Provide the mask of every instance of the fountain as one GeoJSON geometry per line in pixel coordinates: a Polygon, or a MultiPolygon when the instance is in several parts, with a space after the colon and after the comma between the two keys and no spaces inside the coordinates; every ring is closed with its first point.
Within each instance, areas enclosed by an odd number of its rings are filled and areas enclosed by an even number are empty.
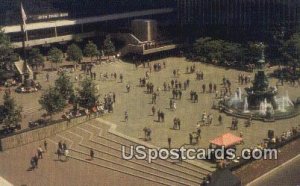
{"type": "Polygon", "coordinates": [[[245,97],[244,102],[244,106],[243,113],[247,113],[251,112],[248,110],[248,105],[249,107],[248,102],[248,101],[247,97],[245,97]]]}
{"type": "Polygon", "coordinates": [[[262,52],[261,57],[257,64],[258,69],[257,70],[254,77],[253,86],[245,88],[246,95],[243,95],[240,87],[238,88],[233,97],[227,100],[223,100],[221,103],[223,111],[230,115],[233,115],[237,117],[248,118],[252,115],[252,119],[267,121],[273,121],[278,119],[282,119],[298,115],[300,108],[297,106],[300,104],[294,104],[289,97],[287,90],[285,95],[281,97],[277,98],[278,90],[274,85],[274,87],[269,85],[269,82],[264,70],[265,62],[264,49],[264,45],[261,43],[259,46],[262,52]]]}

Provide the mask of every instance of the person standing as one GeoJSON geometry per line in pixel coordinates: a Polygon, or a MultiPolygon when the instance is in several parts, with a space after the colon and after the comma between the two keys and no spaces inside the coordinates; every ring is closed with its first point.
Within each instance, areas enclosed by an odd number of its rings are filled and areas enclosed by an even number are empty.
{"type": "Polygon", "coordinates": [[[192,144],[193,137],[191,133],[189,133],[189,140],[191,146],[192,144]]]}
{"type": "Polygon", "coordinates": [[[46,76],[46,81],[49,82],[49,73],[47,73],[46,76]]]}
{"type": "Polygon", "coordinates": [[[171,139],[172,138],[168,137],[168,144],[169,150],[171,147],[171,139]]]}
{"type": "Polygon", "coordinates": [[[120,80],[121,84],[123,81],[123,76],[124,75],[120,74],[120,80]]]}
{"type": "Polygon", "coordinates": [[[181,122],[179,118],[177,120],[177,124],[178,130],[180,130],[181,122]]]}
{"type": "Polygon", "coordinates": [[[116,100],[116,96],[114,92],[113,93],[112,95],[113,99],[114,104],[116,100]]]}

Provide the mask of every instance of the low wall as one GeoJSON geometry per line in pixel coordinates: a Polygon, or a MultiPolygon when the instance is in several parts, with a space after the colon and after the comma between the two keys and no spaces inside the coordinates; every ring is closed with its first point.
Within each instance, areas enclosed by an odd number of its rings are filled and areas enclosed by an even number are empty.
{"type": "Polygon", "coordinates": [[[3,151],[30,143],[37,141],[39,141],[54,135],[58,133],[73,127],[79,124],[87,121],[85,116],[82,117],[74,118],[69,122],[65,120],[60,120],[50,125],[45,126],[41,126],[33,129],[26,129],[22,131],[0,138],[0,150],[3,151]]]}

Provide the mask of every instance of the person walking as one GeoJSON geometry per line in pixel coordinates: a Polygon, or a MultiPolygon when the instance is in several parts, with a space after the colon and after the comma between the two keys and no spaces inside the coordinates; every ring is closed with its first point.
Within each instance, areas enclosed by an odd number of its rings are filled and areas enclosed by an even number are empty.
{"type": "Polygon", "coordinates": [[[92,161],[94,158],[94,153],[93,149],[90,149],[90,157],[92,161]]]}
{"type": "Polygon", "coordinates": [[[34,170],[36,168],[35,161],[34,157],[32,157],[30,161],[31,166],[31,170],[34,170]]]}
{"type": "Polygon", "coordinates": [[[37,150],[38,156],[39,159],[43,159],[43,154],[42,156],[43,151],[40,145],[37,150]]]}
{"type": "Polygon", "coordinates": [[[120,82],[123,83],[123,76],[124,75],[120,74],[120,82]]]}
{"type": "Polygon", "coordinates": [[[128,113],[129,112],[125,111],[125,122],[128,122],[128,113]]]}
{"type": "Polygon", "coordinates": [[[63,150],[67,150],[67,146],[65,140],[63,144],[62,147],[63,145],[63,150]]]}
{"type": "Polygon", "coordinates": [[[62,142],[60,140],[58,143],[58,147],[59,149],[63,149],[62,142]]]}
{"type": "Polygon", "coordinates": [[[48,145],[46,140],[44,140],[44,145],[45,153],[47,151],[47,147],[48,145]]]}
{"type": "Polygon", "coordinates": [[[220,125],[222,125],[223,121],[223,119],[221,115],[220,114],[218,118],[219,124],[220,125]]]}
{"type": "Polygon", "coordinates": [[[39,159],[37,155],[36,154],[33,158],[35,164],[35,168],[38,168],[38,163],[39,159]]]}
{"type": "Polygon", "coordinates": [[[154,104],[152,107],[152,114],[154,117],[156,110],[154,104]]]}

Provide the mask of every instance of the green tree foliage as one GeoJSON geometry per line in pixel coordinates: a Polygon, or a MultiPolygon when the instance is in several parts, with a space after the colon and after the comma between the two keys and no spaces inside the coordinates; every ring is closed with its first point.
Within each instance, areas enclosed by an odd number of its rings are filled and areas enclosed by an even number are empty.
{"type": "Polygon", "coordinates": [[[262,49],[259,42],[248,42],[247,46],[247,50],[245,50],[245,59],[249,62],[255,63],[261,58],[262,50],[262,49]]]}
{"type": "Polygon", "coordinates": [[[22,112],[22,108],[16,104],[14,99],[11,96],[9,92],[5,92],[4,96],[3,97],[3,105],[0,106],[0,123],[4,125],[4,128],[8,128],[17,126],[22,121],[22,117],[21,112],[22,112]]]}
{"type": "Polygon", "coordinates": [[[2,71],[11,70],[13,65],[13,62],[17,61],[19,58],[18,54],[15,53],[11,44],[9,38],[4,32],[1,27],[0,29],[0,74],[1,72],[2,71]]]}
{"type": "Polygon", "coordinates": [[[222,56],[226,61],[230,62],[239,61],[243,61],[243,55],[245,50],[241,44],[235,43],[224,42],[223,47],[223,56],[222,56]]]}
{"type": "Polygon", "coordinates": [[[64,73],[62,73],[55,82],[55,89],[62,95],[64,99],[68,100],[69,99],[74,95],[74,91],[73,84],[71,81],[69,76],[68,76],[64,73]]]}
{"type": "Polygon", "coordinates": [[[93,59],[93,57],[97,56],[99,53],[99,52],[96,45],[91,41],[89,41],[86,45],[84,49],[84,53],[86,56],[91,58],[91,62],[93,59]]]}
{"type": "Polygon", "coordinates": [[[221,40],[213,40],[213,39],[209,37],[204,37],[206,38],[200,38],[197,40],[196,41],[193,46],[192,53],[193,57],[194,57],[199,60],[209,61],[216,60],[218,61],[221,60],[222,54],[223,41],[221,40]]]}
{"type": "Polygon", "coordinates": [[[295,34],[291,36],[291,38],[286,41],[283,45],[282,52],[285,59],[286,60],[293,66],[298,66],[300,61],[300,33],[295,33],[295,34]]]}
{"type": "Polygon", "coordinates": [[[53,47],[53,49],[52,47],[48,53],[48,58],[51,62],[56,64],[56,68],[59,62],[60,64],[63,60],[63,52],[59,49],[55,47],[53,47]]]}
{"type": "Polygon", "coordinates": [[[103,44],[103,48],[105,55],[110,55],[114,54],[115,50],[115,48],[114,44],[111,39],[111,36],[109,35],[107,35],[105,39],[103,44]]]}
{"type": "Polygon", "coordinates": [[[66,100],[60,92],[56,89],[52,87],[49,88],[49,89],[44,92],[39,101],[40,104],[42,108],[43,109],[52,117],[53,114],[61,112],[65,108],[66,104],[66,100]]]}
{"type": "Polygon", "coordinates": [[[80,63],[83,57],[82,51],[76,44],[72,44],[68,46],[67,53],[68,59],[75,62],[76,63],[80,63]]]}
{"type": "Polygon", "coordinates": [[[28,63],[33,67],[37,67],[36,68],[42,65],[44,65],[42,64],[46,61],[45,60],[42,54],[41,54],[39,49],[37,48],[33,48],[29,53],[28,59],[28,63]]]}
{"type": "Polygon", "coordinates": [[[230,42],[222,40],[215,40],[209,37],[199,38],[194,44],[188,56],[189,59],[207,62],[223,63],[227,65],[238,65],[243,66],[248,63],[255,63],[261,58],[261,54],[262,50],[260,44],[257,42],[250,42],[244,45],[239,43],[230,42]]]}
{"type": "Polygon", "coordinates": [[[99,96],[98,91],[94,82],[90,79],[86,78],[81,83],[81,89],[78,90],[79,102],[79,104],[83,107],[87,108],[91,108],[94,106],[95,106],[96,101],[98,101],[99,96]]]}

